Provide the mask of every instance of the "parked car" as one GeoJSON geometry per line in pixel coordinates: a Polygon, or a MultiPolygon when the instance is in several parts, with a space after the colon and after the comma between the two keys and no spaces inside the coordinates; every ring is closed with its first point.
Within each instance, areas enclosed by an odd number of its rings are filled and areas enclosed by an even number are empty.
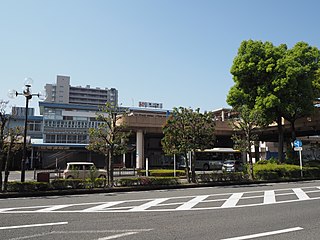
{"type": "Polygon", "coordinates": [[[230,172],[242,171],[243,169],[243,164],[238,160],[227,160],[225,161],[224,162],[222,168],[223,171],[230,172]]]}
{"type": "Polygon", "coordinates": [[[96,178],[106,178],[107,174],[107,171],[103,169],[97,169],[94,164],[95,163],[89,162],[68,162],[66,168],[63,172],[63,178],[66,179],[74,179],[78,178],[82,179],[89,178],[93,176],[96,178]]]}

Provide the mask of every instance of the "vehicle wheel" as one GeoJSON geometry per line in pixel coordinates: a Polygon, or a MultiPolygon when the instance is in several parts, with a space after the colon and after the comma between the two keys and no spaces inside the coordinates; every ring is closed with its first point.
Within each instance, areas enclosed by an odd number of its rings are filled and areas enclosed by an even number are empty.
{"type": "Polygon", "coordinates": [[[208,164],[204,164],[203,166],[203,170],[206,171],[210,170],[209,169],[209,165],[208,164]]]}
{"type": "Polygon", "coordinates": [[[102,175],[98,176],[98,178],[106,178],[106,176],[105,175],[102,175]]]}
{"type": "Polygon", "coordinates": [[[74,179],[74,177],[70,175],[70,176],[67,177],[67,179],[74,179]]]}

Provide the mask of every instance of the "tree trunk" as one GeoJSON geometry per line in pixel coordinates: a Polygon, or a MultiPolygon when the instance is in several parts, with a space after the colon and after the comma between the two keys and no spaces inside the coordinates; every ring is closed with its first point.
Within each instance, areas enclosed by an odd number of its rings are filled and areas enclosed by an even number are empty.
{"type": "Polygon", "coordinates": [[[296,139],[296,135],[295,126],[295,122],[293,121],[289,123],[291,123],[291,137],[293,139],[291,139],[293,143],[296,139]]]}
{"type": "Polygon", "coordinates": [[[294,159],[293,160],[293,161],[298,160],[298,156],[294,150],[294,148],[293,144],[296,139],[296,135],[295,124],[295,122],[294,121],[290,122],[291,124],[291,143],[292,141],[291,153],[294,159]]]}
{"type": "Polygon", "coordinates": [[[7,186],[9,175],[10,171],[9,173],[9,166],[11,162],[10,154],[12,147],[13,143],[13,139],[11,136],[11,140],[9,146],[8,145],[7,157],[5,165],[5,174],[3,186],[3,191],[7,192],[7,186]]]}
{"type": "Polygon", "coordinates": [[[109,164],[110,176],[110,180],[109,187],[113,187],[114,186],[113,171],[113,153],[110,153],[109,156],[109,164]]]}
{"type": "Polygon", "coordinates": [[[192,182],[191,181],[190,173],[189,162],[188,155],[186,152],[184,155],[185,159],[185,163],[186,165],[185,169],[188,183],[192,182]]]}
{"type": "Polygon", "coordinates": [[[109,186],[110,182],[110,175],[109,160],[109,154],[107,154],[106,156],[105,154],[105,159],[107,174],[107,180],[106,178],[107,182],[105,183],[105,187],[106,185],[109,186]]]}
{"type": "Polygon", "coordinates": [[[251,151],[249,151],[248,156],[249,154],[249,159],[250,173],[249,172],[251,180],[255,180],[254,179],[253,164],[251,151]]]}
{"type": "Polygon", "coordinates": [[[258,162],[260,159],[259,145],[259,141],[255,141],[254,145],[255,149],[255,162],[258,162]]]}
{"type": "Polygon", "coordinates": [[[277,120],[278,130],[278,159],[281,163],[282,162],[284,161],[283,154],[284,135],[283,132],[282,120],[281,116],[278,116],[277,120]]]}
{"type": "Polygon", "coordinates": [[[195,166],[196,156],[194,151],[192,151],[191,156],[191,174],[192,182],[195,183],[196,183],[196,179],[195,166]]]}

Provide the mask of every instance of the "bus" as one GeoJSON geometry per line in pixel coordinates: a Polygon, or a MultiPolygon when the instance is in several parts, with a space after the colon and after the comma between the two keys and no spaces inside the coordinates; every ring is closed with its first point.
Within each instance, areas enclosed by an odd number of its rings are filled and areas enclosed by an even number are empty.
{"type": "Polygon", "coordinates": [[[213,149],[197,150],[195,153],[195,169],[198,170],[205,170],[203,171],[212,170],[221,170],[223,165],[224,161],[229,160],[240,160],[241,162],[241,152],[237,150],[235,150],[231,148],[211,148],[213,149]]]}

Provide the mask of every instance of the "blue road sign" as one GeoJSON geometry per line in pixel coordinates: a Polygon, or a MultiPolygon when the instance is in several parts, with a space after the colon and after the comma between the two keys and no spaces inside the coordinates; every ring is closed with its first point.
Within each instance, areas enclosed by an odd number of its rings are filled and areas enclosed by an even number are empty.
{"type": "Polygon", "coordinates": [[[294,141],[294,147],[302,147],[302,141],[297,139],[297,140],[294,141]]]}

